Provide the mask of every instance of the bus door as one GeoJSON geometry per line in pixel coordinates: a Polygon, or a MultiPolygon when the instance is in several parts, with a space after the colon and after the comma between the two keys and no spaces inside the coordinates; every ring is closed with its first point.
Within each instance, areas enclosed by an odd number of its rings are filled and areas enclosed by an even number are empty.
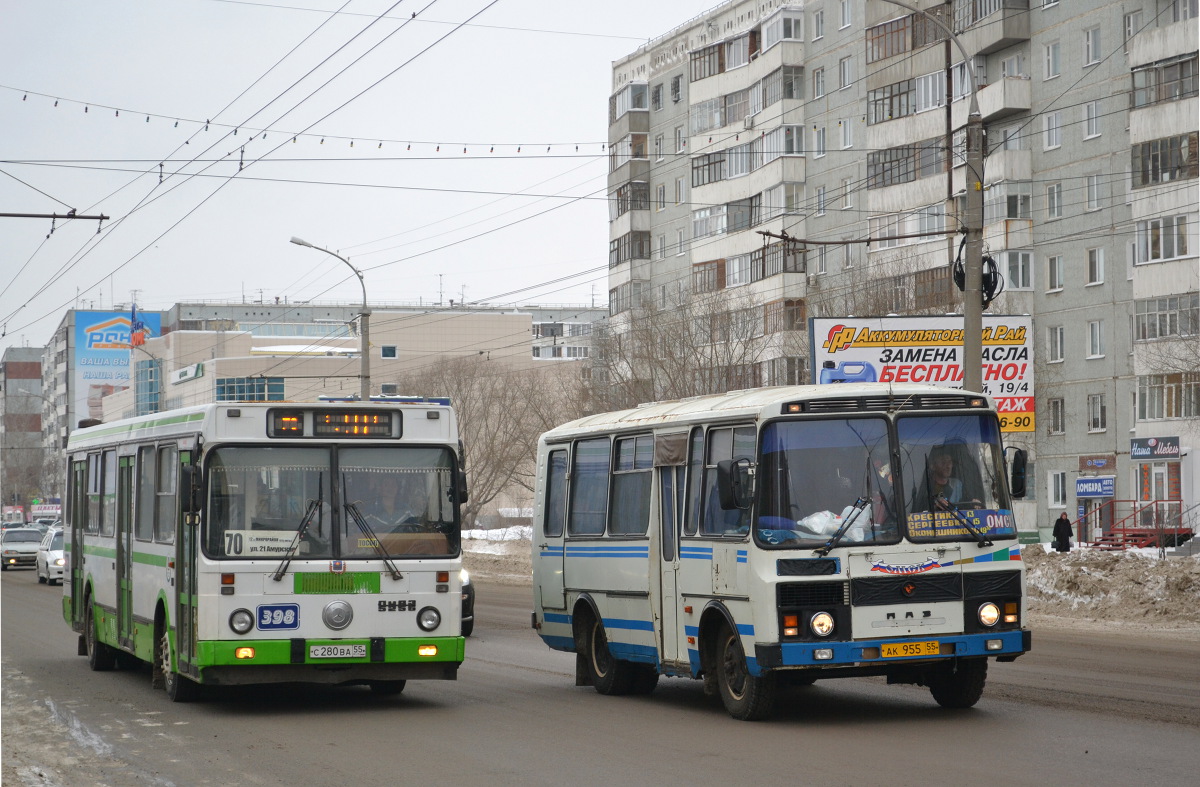
{"type": "Polygon", "coordinates": [[[180,472],[180,465],[191,464],[191,453],[184,451],[178,452],[179,460],[171,461],[176,448],[168,447],[159,457],[159,469],[160,475],[168,467],[170,475],[165,478],[161,476],[160,495],[164,494],[164,488],[170,490],[171,499],[168,504],[175,517],[176,565],[176,652],[180,666],[193,662],[196,614],[195,609],[197,589],[196,574],[196,545],[198,516],[180,513],[185,510],[184,501],[191,497],[191,489],[184,487],[178,480],[191,477],[180,472]]]}
{"type": "Polygon", "coordinates": [[[132,614],[132,547],[133,475],[134,463],[132,455],[119,457],[117,496],[116,542],[117,548],[117,582],[118,642],[123,648],[134,649],[132,614]]]}
{"type": "Polygon", "coordinates": [[[545,493],[540,534],[534,533],[538,551],[537,557],[534,561],[535,581],[540,589],[540,598],[543,609],[565,609],[566,605],[564,585],[564,541],[568,470],[568,451],[564,448],[551,450],[547,455],[545,493]]]}
{"type": "Polygon", "coordinates": [[[687,433],[671,435],[657,435],[655,442],[655,464],[658,470],[659,500],[659,526],[658,531],[659,561],[651,560],[651,565],[659,564],[657,616],[659,621],[658,629],[661,660],[664,664],[686,660],[686,655],[680,649],[681,634],[679,629],[680,601],[677,583],[679,563],[678,541],[683,514],[687,443],[687,433]]]}
{"type": "Polygon", "coordinates": [[[88,486],[88,463],[85,456],[72,461],[71,470],[70,492],[67,499],[67,517],[64,521],[70,541],[69,565],[69,577],[65,581],[69,582],[71,605],[67,611],[70,615],[70,623],[79,625],[81,631],[84,618],[83,598],[84,578],[84,536],[87,519],[86,493],[88,486]]]}

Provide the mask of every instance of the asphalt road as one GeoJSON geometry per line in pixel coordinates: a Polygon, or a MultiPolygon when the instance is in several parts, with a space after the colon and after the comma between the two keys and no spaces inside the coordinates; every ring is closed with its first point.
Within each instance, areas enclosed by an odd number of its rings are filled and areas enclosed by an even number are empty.
{"type": "Polygon", "coordinates": [[[173,704],[150,686],[148,670],[91,673],[60,613],[60,589],[37,585],[32,571],[8,571],[0,584],[0,657],[3,663],[3,785],[341,785],[356,787],[385,784],[496,785],[732,784],[911,785],[1061,785],[1194,784],[1200,728],[1200,643],[1162,637],[1034,630],[1034,651],[1012,664],[993,664],[983,700],[971,711],[941,710],[924,689],[862,678],[823,682],[788,694],[775,721],[737,723],[692,680],[664,679],[651,697],[607,697],[573,685],[574,657],[548,650],[529,628],[530,590],[479,583],[475,636],[468,640],[467,660],[456,682],[411,682],[402,696],[381,699],[364,689],[274,687],[218,693],[197,704],[173,704]]]}

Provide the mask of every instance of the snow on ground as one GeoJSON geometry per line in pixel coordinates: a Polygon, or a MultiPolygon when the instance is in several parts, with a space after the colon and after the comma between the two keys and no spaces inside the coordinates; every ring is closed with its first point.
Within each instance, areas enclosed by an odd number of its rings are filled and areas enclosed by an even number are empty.
{"type": "MultiPolygon", "coordinates": [[[[1022,555],[1027,571],[1028,608],[1030,627],[1081,628],[1111,627],[1162,632],[1200,640],[1200,556],[1159,558],[1157,550],[1149,549],[1107,552],[1077,547],[1065,555],[1053,551],[1048,543],[1023,546],[1022,555]]],[[[531,527],[521,526],[491,530],[464,530],[464,562],[473,575],[504,586],[531,583],[531,527]]]]}

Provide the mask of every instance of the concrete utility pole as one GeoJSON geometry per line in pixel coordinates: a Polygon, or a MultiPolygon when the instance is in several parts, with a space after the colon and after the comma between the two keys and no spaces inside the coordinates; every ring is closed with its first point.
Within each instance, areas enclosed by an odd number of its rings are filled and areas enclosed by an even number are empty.
{"type": "Polygon", "coordinates": [[[317,247],[306,241],[297,237],[291,237],[291,243],[319,250],[337,258],[347,265],[357,277],[362,288],[362,304],[360,312],[360,356],[361,360],[360,375],[360,400],[364,402],[370,402],[370,362],[369,339],[369,316],[371,311],[368,305],[364,278],[361,272],[345,258],[333,252],[323,248],[317,247]]]}
{"type": "MultiPolygon", "coordinates": [[[[984,129],[978,102],[978,86],[972,58],[952,29],[932,14],[897,0],[882,0],[922,16],[940,28],[960,51],[970,82],[970,93],[966,133],[965,213],[963,220],[966,239],[965,247],[963,305],[964,327],[962,364],[964,389],[970,391],[982,391],[982,271],[984,199],[983,195],[984,163],[983,149],[984,129]]],[[[952,136],[946,140],[948,151],[953,155],[952,136]]]]}

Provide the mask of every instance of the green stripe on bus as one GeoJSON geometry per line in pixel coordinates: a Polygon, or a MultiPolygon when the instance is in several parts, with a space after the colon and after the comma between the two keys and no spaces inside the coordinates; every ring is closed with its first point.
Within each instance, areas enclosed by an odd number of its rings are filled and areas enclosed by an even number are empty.
{"type": "MultiPolygon", "coordinates": [[[[308,647],[315,645],[364,645],[370,653],[370,639],[305,639],[305,664],[335,665],[342,664],[403,664],[427,662],[450,663],[461,663],[465,656],[465,640],[461,637],[434,637],[430,638],[392,638],[384,640],[384,662],[372,662],[369,657],[356,658],[312,659],[308,657],[308,647]],[[434,656],[418,656],[418,647],[435,644],[439,652],[434,656]]],[[[291,665],[292,644],[290,640],[237,640],[233,641],[202,641],[198,643],[197,658],[193,663],[201,668],[215,666],[244,666],[291,665]],[[254,659],[236,659],[235,652],[240,647],[254,647],[254,659]]]]}
{"type": "Polygon", "coordinates": [[[94,546],[84,545],[84,555],[91,555],[101,557],[116,558],[116,549],[107,547],[94,546]]]}
{"type": "Polygon", "coordinates": [[[294,593],[299,594],[378,594],[381,588],[381,578],[379,573],[366,572],[338,573],[324,572],[326,573],[298,573],[294,575],[294,593]]]}
{"type": "Polygon", "coordinates": [[[137,552],[134,552],[132,556],[133,562],[153,566],[166,567],[167,563],[171,560],[171,556],[137,552]]]}
{"type": "Polygon", "coordinates": [[[108,437],[120,435],[133,435],[143,430],[203,420],[205,412],[187,414],[162,418],[136,424],[118,426],[93,432],[86,435],[86,439],[90,441],[100,437],[108,437]]]}

